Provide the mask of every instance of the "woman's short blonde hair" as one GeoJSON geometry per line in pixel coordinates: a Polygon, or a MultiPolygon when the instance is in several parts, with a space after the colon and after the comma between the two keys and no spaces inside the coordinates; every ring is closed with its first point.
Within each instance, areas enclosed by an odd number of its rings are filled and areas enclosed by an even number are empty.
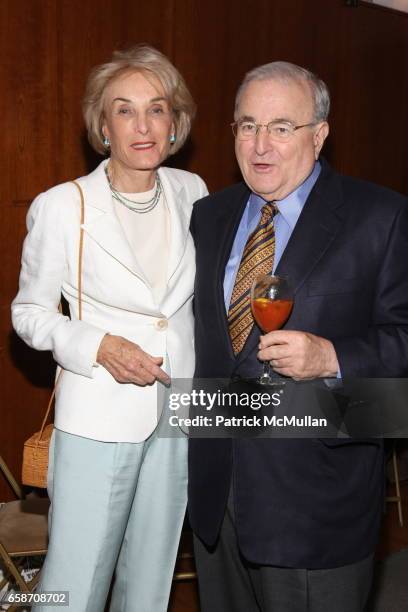
{"type": "Polygon", "coordinates": [[[89,76],[83,101],[83,114],[88,133],[88,138],[91,145],[98,153],[105,154],[109,151],[109,147],[104,144],[104,137],[102,131],[104,120],[104,93],[108,85],[114,80],[127,73],[138,72],[146,73],[147,78],[150,74],[158,79],[162,86],[172,111],[175,128],[176,142],[171,146],[170,154],[176,153],[182,146],[188,137],[196,109],[195,104],[183,78],[167,57],[153,47],[143,44],[124,51],[115,51],[110,62],[95,67],[89,76]]]}

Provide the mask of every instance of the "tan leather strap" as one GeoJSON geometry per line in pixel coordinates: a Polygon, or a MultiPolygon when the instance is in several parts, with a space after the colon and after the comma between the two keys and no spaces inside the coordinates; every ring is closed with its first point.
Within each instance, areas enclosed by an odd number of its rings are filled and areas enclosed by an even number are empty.
{"type": "Polygon", "coordinates": [[[83,253],[84,231],[82,227],[85,221],[85,213],[84,196],[83,191],[81,187],[78,182],[72,181],[79,191],[81,212],[80,213],[80,236],[79,241],[78,264],[78,269],[77,273],[78,283],[78,319],[82,321],[82,261],[83,253]]]}
{"type": "MultiPolygon", "coordinates": [[[[82,264],[83,254],[84,232],[82,226],[85,220],[85,207],[83,190],[77,181],[71,181],[78,189],[80,197],[80,231],[78,253],[78,266],[77,271],[78,293],[78,319],[82,321],[82,264]]],[[[41,439],[46,423],[54,401],[56,390],[61,378],[63,371],[61,368],[60,371],[56,379],[52,393],[48,403],[47,409],[40,429],[38,442],[41,439]]]]}

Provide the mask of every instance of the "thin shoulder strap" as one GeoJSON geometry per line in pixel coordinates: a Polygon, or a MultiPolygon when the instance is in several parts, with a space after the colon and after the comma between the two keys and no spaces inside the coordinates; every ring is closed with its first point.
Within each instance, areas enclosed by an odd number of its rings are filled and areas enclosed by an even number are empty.
{"type": "Polygon", "coordinates": [[[78,316],[79,320],[82,320],[82,261],[83,251],[84,231],[82,227],[85,221],[85,213],[84,196],[83,191],[80,185],[77,181],[72,181],[79,191],[81,212],[80,213],[80,236],[79,241],[78,264],[78,273],[77,271],[78,279],[78,316]]]}
{"type": "MultiPolygon", "coordinates": [[[[77,284],[78,282],[78,319],[82,321],[82,264],[83,254],[84,232],[82,226],[85,220],[85,210],[83,190],[77,181],[71,181],[78,189],[80,197],[80,231],[78,253],[77,284]]],[[[63,370],[61,369],[55,382],[54,386],[41,427],[40,432],[39,439],[41,439],[48,417],[54,401],[56,390],[62,376],[63,370]]]]}

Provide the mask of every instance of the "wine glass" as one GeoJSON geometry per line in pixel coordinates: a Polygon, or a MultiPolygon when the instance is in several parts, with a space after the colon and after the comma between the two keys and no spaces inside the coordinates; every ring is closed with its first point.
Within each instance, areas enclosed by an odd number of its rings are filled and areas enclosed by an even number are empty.
{"type": "MultiPolygon", "coordinates": [[[[252,285],[251,292],[251,305],[254,318],[259,327],[266,333],[280,329],[286,322],[292,310],[294,298],[293,290],[287,278],[270,275],[261,275],[255,279],[252,285]]],[[[274,381],[270,375],[270,365],[269,361],[263,361],[264,370],[261,376],[256,382],[259,384],[272,386],[284,384],[284,381],[274,381]]]]}

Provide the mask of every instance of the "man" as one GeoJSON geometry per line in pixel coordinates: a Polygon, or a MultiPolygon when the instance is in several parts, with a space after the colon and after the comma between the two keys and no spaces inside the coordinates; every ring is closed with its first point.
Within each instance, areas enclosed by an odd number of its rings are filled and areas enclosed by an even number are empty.
{"type": "MultiPolygon", "coordinates": [[[[197,202],[191,223],[197,250],[197,274],[195,294],[197,377],[256,377],[262,370],[261,360],[269,360],[275,374],[296,380],[323,379],[327,381],[350,377],[400,377],[408,375],[408,210],[406,198],[381,187],[336,174],[319,155],[328,132],[329,95],[325,84],[305,69],[280,61],[260,67],[247,74],[238,92],[233,127],[237,160],[245,181],[197,202]],[[260,330],[248,317],[248,288],[255,275],[267,272],[289,277],[295,289],[294,309],[283,329],[260,336],[260,330]]],[[[379,439],[241,439],[194,439],[190,441],[189,514],[194,532],[202,612],[362,612],[370,589],[373,556],[383,507],[383,449],[379,439]]]]}

